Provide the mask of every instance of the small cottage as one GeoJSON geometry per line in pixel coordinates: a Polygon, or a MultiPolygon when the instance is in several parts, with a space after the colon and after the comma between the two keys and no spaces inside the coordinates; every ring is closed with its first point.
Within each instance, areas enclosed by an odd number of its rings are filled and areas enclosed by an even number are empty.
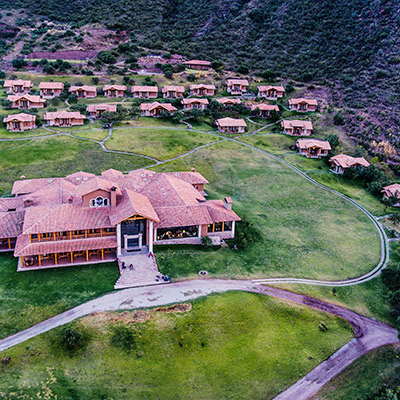
{"type": "Polygon", "coordinates": [[[152,103],[144,103],[140,104],[141,117],[142,116],[157,117],[159,117],[164,113],[170,113],[171,115],[178,109],[169,103],[164,103],[154,102],[152,103]]]}
{"type": "Polygon", "coordinates": [[[311,135],[313,130],[313,126],[311,121],[301,120],[284,120],[280,123],[283,129],[282,133],[293,136],[309,136],[311,135]]]}
{"type": "Polygon", "coordinates": [[[329,161],[331,165],[331,172],[338,174],[342,174],[346,171],[344,170],[355,167],[367,167],[371,164],[362,157],[353,157],[348,155],[342,154],[336,155],[338,156],[331,157],[329,161]]]}
{"type": "Polygon", "coordinates": [[[162,89],[163,97],[166,98],[171,99],[176,98],[183,97],[185,90],[186,89],[182,86],[164,86],[162,89]]]}
{"type": "Polygon", "coordinates": [[[216,101],[222,105],[226,107],[230,107],[237,104],[241,104],[241,100],[237,98],[231,98],[226,97],[222,98],[218,98],[214,100],[216,101]]]}
{"type": "Polygon", "coordinates": [[[209,103],[207,99],[195,98],[185,98],[187,99],[182,99],[181,103],[182,103],[184,111],[185,110],[190,110],[194,109],[205,110],[207,107],[209,103]]]}
{"type": "Polygon", "coordinates": [[[3,119],[3,121],[6,125],[6,129],[11,132],[22,132],[26,130],[36,129],[36,116],[34,115],[23,113],[19,113],[21,114],[16,114],[10,115],[3,119]]]}
{"type": "Polygon", "coordinates": [[[78,112],[58,111],[60,112],[49,112],[45,113],[43,118],[49,126],[67,127],[83,125],[86,117],[78,112]]]}
{"type": "Polygon", "coordinates": [[[128,88],[124,85],[105,85],[103,88],[104,96],[110,98],[124,97],[127,89],[128,88]]]}
{"type": "Polygon", "coordinates": [[[3,85],[6,90],[7,95],[8,94],[24,94],[29,93],[33,85],[32,81],[28,80],[23,80],[17,79],[19,80],[5,80],[3,85]]]}
{"type": "Polygon", "coordinates": [[[182,63],[187,67],[187,68],[199,70],[209,70],[211,67],[211,62],[202,60],[190,60],[182,63]]]}
{"type": "Polygon", "coordinates": [[[89,98],[95,98],[97,95],[97,88],[94,86],[90,86],[84,85],[82,86],[72,86],[69,88],[69,92],[75,94],[78,98],[82,99],[89,98]]]}
{"type": "Polygon", "coordinates": [[[190,95],[201,96],[214,96],[216,88],[215,85],[211,84],[193,84],[195,85],[190,85],[190,95]]]}
{"type": "Polygon", "coordinates": [[[219,131],[225,133],[244,133],[247,126],[246,122],[242,119],[237,119],[226,117],[228,118],[224,118],[216,120],[216,124],[219,131]]]}
{"type": "Polygon", "coordinates": [[[49,99],[60,96],[64,88],[64,83],[60,82],[40,82],[39,84],[40,96],[41,96],[46,99],[49,99]]]}
{"type": "Polygon", "coordinates": [[[12,103],[11,108],[25,109],[40,108],[44,108],[45,104],[45,99],[41,98],[40,96],[27,94],[22,94],[24,95],[11,95],[7,96],[7,100],[8,100],[12,103]]]}
{"type": "Polygon", "coordinates": [[[400,207],[400,183],[396,183],[394,184],[387,186],[385,186],[382,191],[383,195],[383,199],[390,199],[395,198],[393,206],[400,207]],[[395,201],[399,200],[398,202],[395,201]]]}
{"type": "Polygon", "coordinates": [[[293,111],[302,112],[312,112],[316,111],[318,105],[317,100],[313,99],[298,98],[296,99],[290,99],[289,102],[289,110],[293,111]]]}
{"type": "Polygon", "coordinates": [[[296,147],[298,148],[300,155],[304,155],[308,158],[319,158],[323,156],[327,156],[331,148],[329,141],[324,141],[320,139],[309,139],[303,138],[305,139],[298,139],[296,142],[296,147]]]}
{"type": "Polygon", "coordinates": [[[279,108],[277,105],[273,105],[262,103],[260,104],[255,104],[251,106],[251,110],[257,112],[257,116],[261,118],[266,118],[270,117],[271,110],[272,111],[274,111],[279,112],[279,108]]]}
{"type": "Polygon", "coordinates": [[[113,113],[117,111],[117,106],[114,104],[91,104],[89,105],[88,105],[86,110],[92,118],[101,118],[104,112],[108,112],[113,113]]]}
{"type": "Polygon", "coordinates": [[[272,100],[276,100],[283,97],[285,93],[285,90],[283,86],[258,86],[258,97],[264,97],[264,98],[272,100]]]}
{"type": "Polygon", "coordinates": [[[248,88],[249,84],[248,80],[244,79],[228,79],[227,82],[227,91],[232,95],[240,95],[246,92],[248,88]]]}
{"type": "Polygon", "coordinates": [[[142,98],[146,99],[157,98],[158,96],[158,87],[156,86],[133,86],[131,87],[131,91],[132,93],[134,98],[142,98]]]}

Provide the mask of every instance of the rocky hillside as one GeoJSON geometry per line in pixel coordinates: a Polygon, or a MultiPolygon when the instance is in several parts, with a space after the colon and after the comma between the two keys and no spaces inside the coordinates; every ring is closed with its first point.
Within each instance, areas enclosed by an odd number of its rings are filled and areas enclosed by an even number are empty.
{"type": "Polygon", "coordinates": [[[133,32],[137,44],[148,48],[170,51],[192,57],[223,61],[228,68],[258,73],[267,69],[280,76],[304,82],[319,82],[332,87],[336,97],[336,107],[342,107],[346,130],[365,147],[394,164],[400,161],[394,149],[400,149],[400,110],[398,106],[400,97],[400,2],[393,0],[323,0],[318,1],[272,0],[157,0],[150,2],[143,0],[73,0],[66,2],[55,0],[17,0],[11,3],[7,0],[0,0],[0,8],[25,8],[31,13],[55,20],[80,25],[91,22],[99,22],[114,30],[125,30],[133,32]]]}

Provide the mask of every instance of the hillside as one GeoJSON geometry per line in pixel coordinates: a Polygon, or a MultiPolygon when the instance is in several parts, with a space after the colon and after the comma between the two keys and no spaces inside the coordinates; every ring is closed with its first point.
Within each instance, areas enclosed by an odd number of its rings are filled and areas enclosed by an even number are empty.
{"type": "Polygon", "coordinates": [[[74,0],[62,3],[57,0],[44,0],[33,2],[26,0],[17,0],[11,4],[6,0],[0,0],[0,9],[24,7],[28,14],[42,15],[47,18],[77,27],[87,23],[103,23],[108,29],[132,31],[138,46],[178,53],[191,57],[223,61],[228,68],[258,73],[268,69],[280,77],[303,82],[317,82],[332,88],[334,106],[342,108],[347,133],[381,159],[396,164],[400,161],[395,149],[400,149],[400,139],[397,133],[400,123],[400,112],[397,106],[400,98],[400,4],[392,0],[339,0],[334,2],[327,0],[316,1],[307,0],[300,2],[293,0],[201,0],[157,0],[150,3],[144,0],[74,0]]]}

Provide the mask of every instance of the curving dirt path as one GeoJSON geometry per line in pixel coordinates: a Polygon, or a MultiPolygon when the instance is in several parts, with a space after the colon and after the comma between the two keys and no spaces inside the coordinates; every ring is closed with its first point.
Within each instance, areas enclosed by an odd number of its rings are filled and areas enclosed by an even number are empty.
{"type": "Polygon", "coordinates": [[[94,312],[105,311],[112,311],[153,307],[191,300],[214,293],[220,293],[233,290],[257,293],[296,303],[338,316],[348,321],[353,328],[354,336],[352,340],[315,368],[303,378],[285,391],[278,395],[277,400],[306,400],[316,393],[329,381],[357,359],[372,350],[383,345],[398,343],[397,330],[385,324],[358,314],[343,307],[314,299],[310,297],[270,287],[254,285],[251,281],[241,280],[226,280],[204,279],[178,282],[167,285],[126,289],[109,294],[83,304],[0,341],[0,352],[26,341],[40,334],[94,312]]]}

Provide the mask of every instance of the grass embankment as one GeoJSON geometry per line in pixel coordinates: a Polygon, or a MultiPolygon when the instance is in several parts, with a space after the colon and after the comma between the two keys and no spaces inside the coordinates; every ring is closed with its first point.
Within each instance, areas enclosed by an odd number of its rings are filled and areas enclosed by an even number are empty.
{"type": "Polygon", "coordinates": [[[118,150],[122,150],[142,154],[163,160],[183,154],[199,146],[220,140],[213,136],[194,131],[188,130],[165,129],[159,128],[118,128],[113,130],[113,135],[106,143],[107,149],[118,150]]]}
{"type": "Polygon", "coordinates": [[[10,193],[14,181],[18,179],[25,174],[26,178],[49,177],[54,177],[63,176],[81,170],[98,174],[109,168],[113,168],[127,170],[144,167],[151,162],[141,157],[126,155],[108,153],[104,152],[98,144],[93,143],[68,137],[57,137],[55,138],[49,138],[12,142],[0,142],[0,194],[10,193]]]}
{"type": "Polygon", "coordinates": [[[10,365],[1,366],[0,397],[8,400],[19,399],[21,395],[41,397],[46,392],[51,394],[46,398],[79,399],[121,398],[160,399],[226,399],[230,398],[251,399],[259,398],[272,399],[282,390],[292,384],[353,337],[351,328],[344,320],[303,307],[260,295],[236,292],[210,296],[193,302],[191,311],[172,313],[147,311],[115,313],[102,313],[83,318],[79,326],[89,334],[89,341],[85,347],[72,354],[54,345],[59,328],[2,353],[2,357],[11,357],[10,365]],[[112,331],[119,319],[135,335],[131,349],[117,347],[111,344],[112,331]],[[326,325],[329,329],[324,333],[319,327],[320,323],[326,325]]]}
{"type": "Polygon", "coordinates": [[[234,210],[242,217],[252,222],[259,231],[259,239],[252,243],[245,249],[236,251],[229,248],[209,249],[190,247],[169,247],[157,246],[156,251],[161,271],[173,277],[196,276],[199,270],[206,269],[214,276],[233,277],[272,277],[283,276],[326,279],[344,279],[360,275],[372,269],[378,262],[380,254],[380,245],[377,233],[371,221],[360,211],[344,200],[313,185],[287,167],[256,151],[228,141],[202,149],[186,157],[154,168],[158,171],[185,170],[194,167],[210,180],[210,186],[206,188],[212,198],[232,197],[234,210]]]}
{"type": "Polygon", "coordinates": [[[115,263],[88,266],[51,269],[36,271],[17,272],[17,259],[13,257],[11,253],[1,253],[0,261],[0,339],[29,327],[41,321],[98,296],[102,294],[113,290],[113,286],[119,275],[117,267],[115,263]]]}

